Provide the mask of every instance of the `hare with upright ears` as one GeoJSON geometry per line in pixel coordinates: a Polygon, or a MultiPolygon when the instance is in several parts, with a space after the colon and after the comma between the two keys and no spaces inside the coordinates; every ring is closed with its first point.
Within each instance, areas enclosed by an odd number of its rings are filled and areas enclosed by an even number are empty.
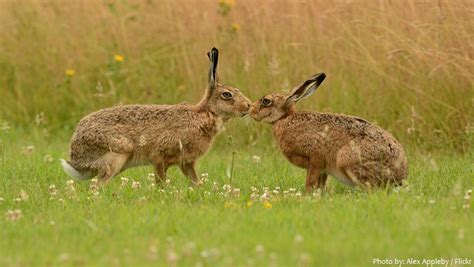
{"type": "Polygon", "coordinates": [[[295,105],[299,100],[313,94],[326,77],[325,73],[320,73],[313,76],[292,90],[290,94],[286,95],[276,93],[264,96],[253,104],[250,110],[251,117],[258,121],[262,121],[272,124],[273,134],[282,152],[290,162],[307,170],[306,190],[324,188],[328,174],[349,185],[359,185],[365,187],[379,187],[391,184],[399,185],[407,175],[407,159],[402,146],[391,134],[363,119],[347,115],[311,112],[305,111],[296,111],[295,105]]]}
{"type": "Polygon", "coordinates": [[[202,100],[195,105],[182,104],[172,105],[127,105],[108,108],[92,113],[81,119],[72,137],[70,148],[70,161],[60,160],[66,173],[77,179],[88,179],[98,175],[100,181],[105,182],[125,169],[141,165],[152,164],[155,169],[155,178],[158,183],[165,179],[167,169],[173,165],[179,165],[183,173],[195,184],[201,184],[200,180],[195,171],[195,161],[208,150],[215,136],[226,121],[233,117],[240,117],[248,114],[251,102],[239,89],[219,83],[216,71],[218,60],[218,51],[215,47],[208,54],[210,62],[208,77],[208,85],[202,100]]]}

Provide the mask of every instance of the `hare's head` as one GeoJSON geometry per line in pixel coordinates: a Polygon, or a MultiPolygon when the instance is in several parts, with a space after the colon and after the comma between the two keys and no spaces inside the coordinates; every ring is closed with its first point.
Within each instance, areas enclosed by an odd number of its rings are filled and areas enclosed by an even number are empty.
{"type": "Polygon", "coordinates": [[[220,84],[218,80],[217,70],[218,58],[218,51],[216,48],[212,48],[212,50],[207,54],[210,61],[210,65],[208,77],[208,87],[204,97],[199,104],[200,108],[209,110],[218,116],[226,120],[232,117],[240,117],[248,114],[251,102],[239,89],[226,85],[220,84]]]}
{"type": "Polygon", "coordinates": [[[250,115],[254,120],[273,123],[282,118],[285,117],[294,111],[294,107],[295,103],[313,93],[323,81],[326,77],[326,73],[319,73],[312,76],[312,77],[296,87],[287,95],[276,93],[265,95],[254,103],[253,104],[250,110],[250,115]]]}

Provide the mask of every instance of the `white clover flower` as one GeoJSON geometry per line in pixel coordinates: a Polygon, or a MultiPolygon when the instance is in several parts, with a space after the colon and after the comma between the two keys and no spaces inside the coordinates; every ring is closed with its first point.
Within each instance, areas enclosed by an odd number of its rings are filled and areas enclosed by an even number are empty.
{"type": "Polygon", "coordinates": [[[19,197],[20,201],[27,201],[29,197],[29,195],[22,189],[21,188],[19,197]]]}
{"type": "Polygon", "coordinates": [[[258,155],[253,155],[252,158],[253,163],[259,163],[261,161],[261,157],[257,156],[258,155]]]}
{"type": "Polygon", "coordinates": [[[155,181],[155,174],[153,173],[148,173],[147,176],[147,180],[151,181],[151,182],[155,181]]]}
{"type": "Polygon", "coordinates": [[[138,189],[142,186],[141,185],[139,181],[133,181],[132,184],[132,188],[134,189],[138,189]]]}
{"type": "Polygon", "coordinates": [[[12,221],[16,221],[22,218],[22,211],[20,209],[16,209],[14,210],[8,210],[5,214],[7,220],[12,221]]]}
{"type": "Polygon", "coordinates": [[[297,234],[294,239],[294,242],[297,243],[302,243],[304,240],[303,236],[299,234],[297,234]]]}
{"type": "Polygon", "coordinates": [[[43,159],[44,162],[47,163],[52,163],[54,161],[53,157],[49,155],[45,155],[43,159]]]}
{"type": "Polygon", "coordinates": [[[269,194],[265,192],[266,193],[264,193],[260,196],[260,200],[263,201],[267,200],[271,197],[270,196],[269,194]]]}

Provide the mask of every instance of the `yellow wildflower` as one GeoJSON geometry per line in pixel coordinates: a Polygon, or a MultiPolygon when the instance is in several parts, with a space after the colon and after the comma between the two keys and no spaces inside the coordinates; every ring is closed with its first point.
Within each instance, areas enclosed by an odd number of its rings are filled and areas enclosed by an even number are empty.
{"type": "Polygon", "coordinates": [[[233,23],[231,26],[232,30],[235,31],[239,31],[241,27],[238,23],[233,23]]]}
{"type": "Polygon", "coordinates": [[[220,0],[217,2],[221,5],[224,5],[229,7],[231,8],[235,6],[236,2],[235,0],[220,0]]]}
{"type": "Polygon", "coordinates": [[[268,209],[272,208],[272,204],[270,202],[266,201],[264,203],[263,201],[263,206],[268,209]]]}
{"type": "Polygon", "coordinates": [[[123,62],[124,60],[124,56],[118,54],[114,56],[115,61],[119,62],[123,62]]]}
{"type": "Polygon", "coordinates": [[[66,69],[65,71],[65,75],[68,76],[72,77],[73,76],[74,76],[76,72],[75,71],[74,69],[66,69]]]}
{"type": "Polygon", "coordinates": [[[246,203],[247,207],[251,207],[253,205],[253,201],[252,202],[251,200],[247,201],[247,205],[246,203]]]}

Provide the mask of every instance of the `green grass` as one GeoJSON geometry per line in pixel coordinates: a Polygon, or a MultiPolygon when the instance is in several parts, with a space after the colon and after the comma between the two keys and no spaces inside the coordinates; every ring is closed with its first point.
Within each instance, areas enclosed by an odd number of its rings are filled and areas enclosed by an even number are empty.
{"type": "Polygon", "coordinates": [[[75,183],[76,194],[69,194],[66,183],[69,179],[61,169],[56,159],[67,156],[67,135],[46,136],[36,131],[26,134],[13,131],[3,134],[0,197],[4,198],[0,205],[0,266],[68,265],[73,266],[151,266],[173,264],[184,266],[265,266],[269,265],[286,266],[304,265],[315,266],[371,266],[373,258],[474,258],[472,247],[474,230],[472,200],[464,199],[466,191],[473,188],[473,161],[470,155],[459,156],[455,154],[429,155],[411,152],[409,184],[396,191],[386,192],[382,190],[369,193],[351,189],[331,180],[327,191],[320,195],[297,193],[304,190],[305,171],[288,164],[273,145],[265,146],[257,142],[256,146],[237,148],[227,144],[227,132],[220,136],[211,151],[199,161],[198,171],[210,175],[204,186],[190,189],[188,180],[175,168],[169,170],[170,184],[159,188],[151,188],[147,175],[151,168],[140,168],[127,171],[112,180],[109,185],[99,190],[99,197],[93,197],[90,191],[90,182],[75,183]],[[240,196],[229,194],[222,188],[231,182],[226,175],[233,149],[237,150],[231,187],[240,189],[240,196]],[[257,187],[261,196],[265,186],[272,192],[278,185],[280,193],[271,195],[266,208],[260,199],[251,200],[252,187],[257,187]],[[133,189],[130,182],[121,188],[121,175],[140,182],[141,188],[133,189]],[[6,212],[20,209],[23,217],[12,221],[6,212]],[[26,201],[15,201],[22,189],[29,195],[26,201]],[[22,146],[35,145],[32,154],[22,152],[22,146]],[[49,188],[53,183],[59,192],[53,197],[49,188]],[[262,159],[256,164],[252,158],[256,154],[262,159]],[[54,159],[52,163],[45,162],[46,154],[54,159]],[[295,192],[283,194],[294,187],[295,192]]]}

